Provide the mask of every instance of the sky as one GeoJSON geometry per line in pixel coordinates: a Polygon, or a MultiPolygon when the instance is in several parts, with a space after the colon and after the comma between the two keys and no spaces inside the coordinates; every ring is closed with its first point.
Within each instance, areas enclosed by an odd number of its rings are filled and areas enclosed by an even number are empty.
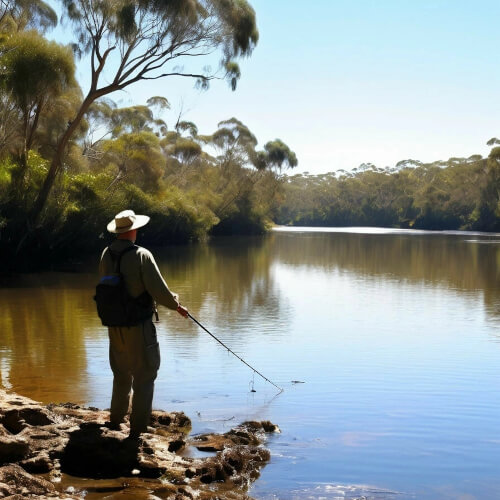
{"type": "MultiPolygon", "coordinates": [[[[293,172],[317,174],[343,169],[349,170],[363,163],[372,163],[380,167],[393,166],[400,160],[413,159],[426,162],[489,153],[486,141],[500,134],[500,67],[498,63],[500,46],[500,2],[485,0],[312,0],[308,2],[293,0],[249,0],[256,12],[260,38],[252,56],[240,62],[242,76],[234,93],[225,82],[212,82],[210,89],[204,92],[197,91],[189,79],[167,79],[139,83],[110,97],[121,105],[142,104],[151,96],[164,95],[171,103],[173,109],[164,117],[171,126],[182,108],[183,119],[195,122],[203,135],[214,132],[218,122],[234,116],[247,125],[256,136],[261,148],[268,141],[280,137],[297,155],[300,164],[293,172]]],[[[88,86],[88,70],[83,60],[78,67],[77,76],[85,93],[88,86]]]]}

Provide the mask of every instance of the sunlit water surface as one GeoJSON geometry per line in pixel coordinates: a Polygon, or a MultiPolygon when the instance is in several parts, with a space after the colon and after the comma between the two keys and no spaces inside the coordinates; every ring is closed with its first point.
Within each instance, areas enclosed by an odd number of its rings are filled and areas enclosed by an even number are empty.
{"type": "MultiPolygon", "coordinates": [[[[270,419],[283,430],[267,441],[273,458],[249,493],[259,499],[343,498],[488,499],[500,498],[500,236],[471,233],[436,233],[366,228],[325,230],[280,228],[266,237],[216,239],[208,244],[152,249],[170,288],[180,294],[182,302],[207,328],[285,391],[278,396],[274,387],[257,376],[190,321],[162,308],[158,327],[162,356],[154,407],[185,412],[193,419],[193,432],[222,431],[246,419],[270,419]]],[[[92,298],[97,257],[76,273],[49,273],[9,277],[0,288],[0,384],[42,402],[74,402],[108,408],[111,389],[107,334],[96,316],[92,298]]]]}

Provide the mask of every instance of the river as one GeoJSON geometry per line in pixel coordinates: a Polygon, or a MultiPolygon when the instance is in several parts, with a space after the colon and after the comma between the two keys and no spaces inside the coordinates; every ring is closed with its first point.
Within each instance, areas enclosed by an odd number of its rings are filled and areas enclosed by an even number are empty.
{"type": "MultiPolygon", "coordinates": [[[[167,281],[195,317],[227,345],[285,391],[281,393],[230,354],[191,321],[161,307],[158,330],[163,360],[156,386],[154,407],[186,412],[193,421],[193,432],[222,431],[246,419],[270,419],[283,430],[269,439],[272,460],[249,493],[257,499],[384,498],[437,500],[497,498],[500,490],[500,328],[500,235],[361,228],[325,229],[303,228],[278,228],[267,236],[218,238],[207,243],[152,249],[167,281]]],[[[0,385],[42,402],[72,402],[107,408],[109,404],[112,378],[107,359],[107,334],[97,318],[92,297],[96,279],[97,256],[72,271],[3,277],[0,287],[0,385]]]]}

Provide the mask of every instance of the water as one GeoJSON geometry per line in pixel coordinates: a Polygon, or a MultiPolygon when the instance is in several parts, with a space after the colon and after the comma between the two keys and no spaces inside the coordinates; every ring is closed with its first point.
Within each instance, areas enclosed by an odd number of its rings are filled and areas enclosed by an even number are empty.
{"type": "MultiPolygon", "coordinates": [[[[223,431],[246,419],[269,419],[279,425],[283,432],[268,439],[273,458],[249,493],[259,499],[327,498],[468,499],[497,498],[500,485],[497,466],[500,461],[500,236],[471,233],[436,233],[359,228],[336,230],[279,230],[265,237],[217,239],[207,244],[153,250],[170,287],[180,294],[183,303],[211,331],[285,391],[277,397],[275,388],[258,377],[193,323],[163,309],[158,328],[163,358],[155,392],[155,407],[186,412],[193,420],[194,432],[223,431]]],[[[10,277],[0,288],[0,351],[1,385],[43,402],[70,401],[108,408],[112,377],[107,362],[107,333],[96,318],[92,297],[97,256],[77,273],[48,273],[10,277]]]]}

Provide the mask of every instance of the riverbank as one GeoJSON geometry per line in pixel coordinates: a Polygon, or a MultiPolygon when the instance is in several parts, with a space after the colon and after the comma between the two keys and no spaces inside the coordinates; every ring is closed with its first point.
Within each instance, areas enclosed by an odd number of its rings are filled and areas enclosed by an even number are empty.
{"type": "Polygon", "coordinates": [[[0,390],[0,496],[17,498],[44,497],[73,499],[107,497],[131,495],[135,498],[165,498],[233,499],[248,498],[246,492],[250,484],[259,477],[259,471],[270,459],[270,452],[263,447],[266,433],[279,432],[278,427],[269,422],[246,422],[223,434],[210,434],[190,436],[191,421],[183,412],[153,411],[151,426],[139,441],[127,439],[128,426],[124,423],[120,430],[110,430],[104,424],[109,417],[109,412],[92,407],[83,407],[71,403],[43,405],[26,397],[0,390]]]}

